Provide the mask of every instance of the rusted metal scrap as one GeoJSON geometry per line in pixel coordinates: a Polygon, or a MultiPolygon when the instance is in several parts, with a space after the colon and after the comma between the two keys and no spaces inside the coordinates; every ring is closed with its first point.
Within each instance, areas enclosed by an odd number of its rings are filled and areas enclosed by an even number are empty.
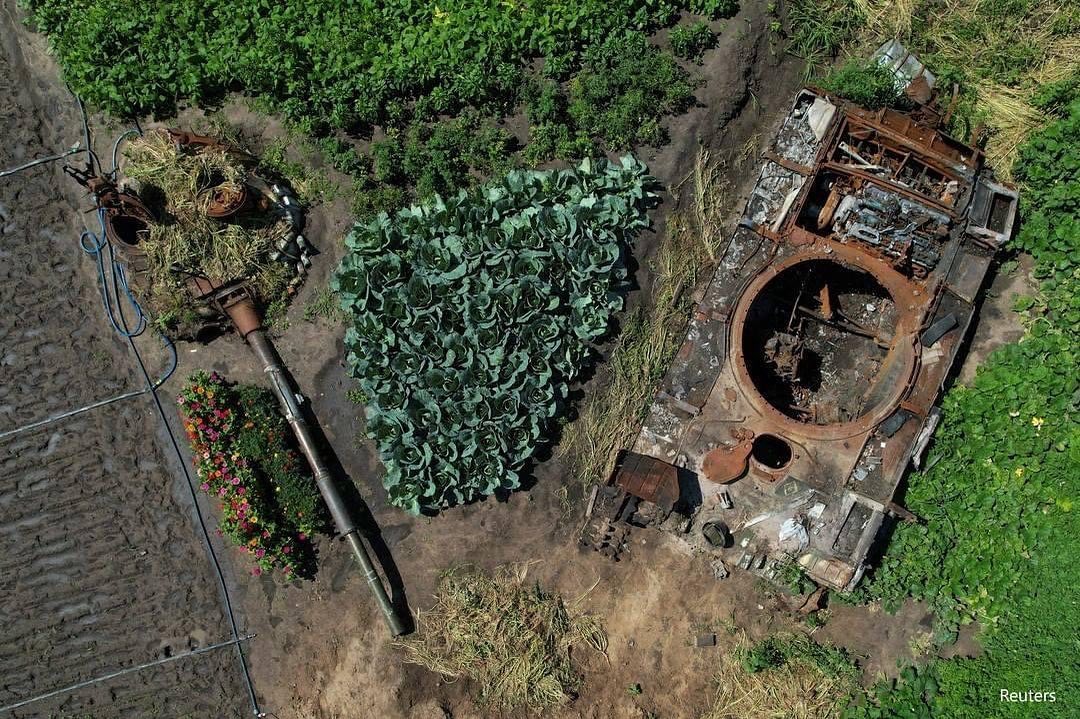
{"type": "MultiPolygon", "coordinates": [[[[940,414],[934,406],[967,332],[992,255],[1010,237],[1017,209],[1016,189],[995,180],[980,151],[945,134],[935,108],[867,110],[812,87],[800,92],[764,155],[761,172],[709,285],[691,318],[686,340],[658,389],[643,427],[628,452],[637,464],[617,470],[610,487],[648,494],[639,468],[647,457],[683,474],[685,523],[669,528],[694,548],[766,576],[779,558],[791,553],[807,575],[820,584],[843,592],[855,587],[887,517],[904,516],[895,494],[905,470],[929,440],[940,414]],[[718,546],[718,522],[731,528],[732,546],[718,546]]],[[[933,74],[901,47],[884,47],[878,58],[919,101],[935,86],[933,74]]],[[[625,505],[607,518],[615,524],[627,518],[625,505]]]]}

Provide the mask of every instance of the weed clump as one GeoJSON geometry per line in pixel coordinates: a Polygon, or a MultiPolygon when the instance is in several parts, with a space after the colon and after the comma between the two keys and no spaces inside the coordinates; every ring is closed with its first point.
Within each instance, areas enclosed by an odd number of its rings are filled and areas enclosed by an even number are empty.
{"type": "Polygon", "coordinates": [[[886,67],[872,60],[849,59],[845,64],[821,81],[822,87],[864,107],[872,110],[901,104],[902,90],[897,83],[896,76],[886,67]]]}
{"type": "Polygon", "coordinates": [[[444,575],[436,589],[435,604],[429,612],[417,612],[418,635],[398,642],[409,661],[451,678],[468,678],[478,686],[482,704],[501,709],[546,709],[572,700],[582,683],[571,659],[572,649],[582,646],[605,654],[608,640],[600,623],[592,616],[572,614],[558,595],[544,591],[538,584],[526,582],[526,567],[505,567],[490,575],[474,570],[452,570],[444,575]]]}
{"type": "Polygon", "coordinates": [[[717,694],[713,706],[703,719],[773,719],[777,717],[788,719],[835,719],[853,699],[861,694],[858,668],[843,649],[816,643],[804,635],[770,637],[755,644],[742,643],[733,654],[722,657],[716,678],[717,694]]]}
{"type": "Polygon", "coordinates": [[[715,46],[717,37],[705,22],[698,22],[690,25],[674,27],[671,31],[669,37],[672,52],[678,58],[700,62],[705,51],[715,46]]]}

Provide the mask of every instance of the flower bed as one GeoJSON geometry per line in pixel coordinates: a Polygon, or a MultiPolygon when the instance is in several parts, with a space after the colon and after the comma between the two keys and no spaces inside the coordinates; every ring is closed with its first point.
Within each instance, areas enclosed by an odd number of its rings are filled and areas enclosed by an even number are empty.
{"type": "Polygon", "coordinates": [[[230,538],[257,562],[253,575],[280,567],[287,578],[310,575],[314,567],[314,553],[309,537],[325,528],[325,513],[318,492],[302,458],[291,443],[291,437],[270,391],[258,387],[228,384],[218,373],[198,372],[192,376],[177,398],[183,417],[202,491],[218,499],[222,510],[218,533],[230,538]]]}

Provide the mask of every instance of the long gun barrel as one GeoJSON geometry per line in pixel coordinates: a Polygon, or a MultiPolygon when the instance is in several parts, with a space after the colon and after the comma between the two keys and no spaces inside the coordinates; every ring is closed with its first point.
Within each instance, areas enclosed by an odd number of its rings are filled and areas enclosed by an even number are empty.
{"type": "MultiPolygon", "coordinates": [[[[215,298],[261,363],[301,450],[310,465],[318,488],[329,510],[337,532],[348,542],[392,634],[397,637],[407,632],[406,626],[386,591],[363,542],[359,528],[350,509],[338,489],[309,426],[301,407],[303,396],[295,389],[275,348],[262,326],[261,320],[249,296],[245,292],[223,298],[219,292],[215,298]]],[[[201,295],[213,294],[219,289],[206,279],[196,277],[191,279],[201,295]]]]}

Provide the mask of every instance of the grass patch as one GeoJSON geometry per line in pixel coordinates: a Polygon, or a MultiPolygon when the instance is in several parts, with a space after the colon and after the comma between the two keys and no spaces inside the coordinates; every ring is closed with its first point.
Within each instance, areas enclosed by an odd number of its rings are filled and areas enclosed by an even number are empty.
{"type": "Polygon", "coordinates": [[[842,649],[817,644],[804,635],[770,637],[755,644],[742,643],[734,653],[726,653],[721,656],[716,677],[717,693],[712,707],[701,719],[834,719],[861,690],[858,681],[859,671],[849,656],[842,649]]]}
{"type": "Polygon", "coordinates": [[[328,287],[318,290],[308,305],[304,308],[303,319],[307,322],[312,323],[323,320],[330,324],[340,324],[344,322],[346,315],[340,307],[336,297],[328,287]]]}
{"type": "Polygon", "coordinates": [[[577,419],[566,427],[558,450],[560,455],[570,458],[576,476],[585,485],[605,480],[610,472],[617,449],[631,445],[647,410],[656,386],[679,346],[689,313],[690,293],[712,270],[721,240],[720,221],[722,207],[727,195],[720,165],[711,161],[707,151],[701,150],[696,160],[689,206],[671,215],[651,266],[655,277],[652,289],[652,304],[644,303],[626,316],[618,340],[601,372],[604,389],[591,395],[582,406],[577,419]]]}
{"type": "Polygon", "coordinates": [[[1008,180],[1019,149],[1026,139],[1052,119],[1039,102],[1042,87],[1074,78],[1080,66],[1080,9],[1076,4],[1044,0],[795,0],[789,15],[793,30],[791,52],[808,59],[808,73],[812,73],[838,54],[863,56],[889,38],[897,37],[932,69],[946,93],[953,82],[959,83],[961,95],[950,131],[962,138],[968,138],[976,127],[983,124],[989,131],[986,148],[988,161],[1008,180]]]}
{"type": "Polygon", "coordinates": [[[548,709],[565,703],[574,697],[583,682],[570,656],[576,647],[605,654],[608,638],[596,618],[572,612],[560,597],[526,580],[526,565],[502,568],[491,575],[472,570],[450,570],[439,581],[432,610],[417,612],[418,635],[399,642],[407,660],[451,678],[468,678],[478,687],[481,704],[501,709],[548,709]]]}

